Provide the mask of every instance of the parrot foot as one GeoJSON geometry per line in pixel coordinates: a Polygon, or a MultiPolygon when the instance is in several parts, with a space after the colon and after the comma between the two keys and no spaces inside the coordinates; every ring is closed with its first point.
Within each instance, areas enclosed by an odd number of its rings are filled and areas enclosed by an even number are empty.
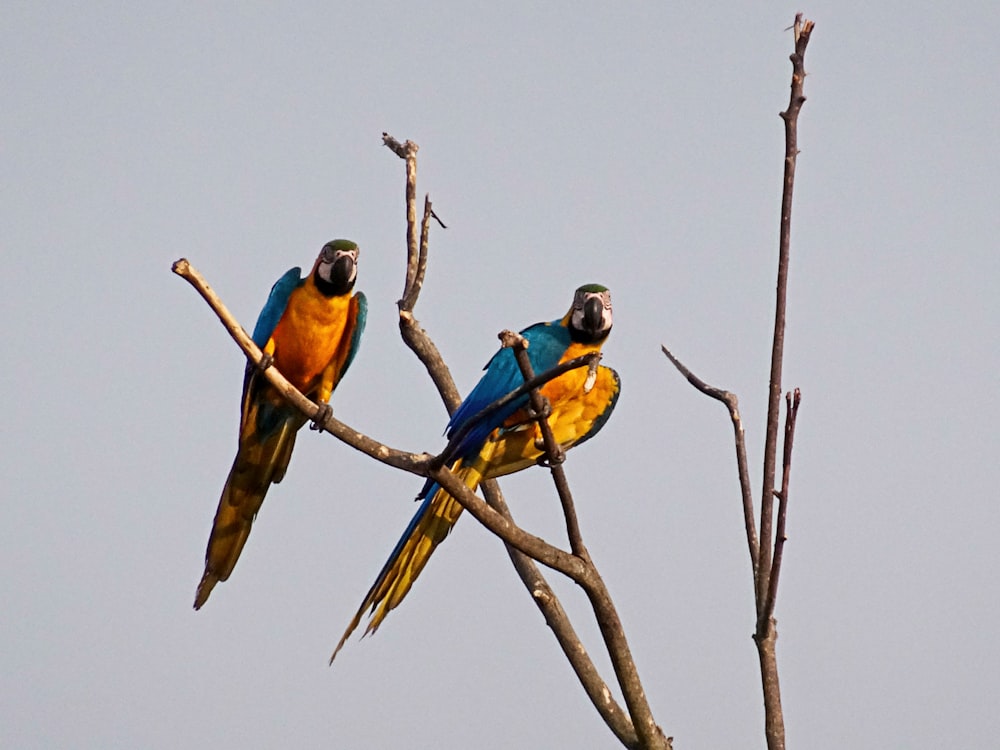
{"type": "Polygon", "coordinates": [[[321,431],[324,429],[323,424],[327,418],[331,416],[333,411],[331,406],[327,403],[321,403],[316,414],[313,418],[310,426],[310,430],[321,431]]]}
{"type": "Polygon", "coordinates": [[[273,356],[266,352],[262,352],[261,359],[257,365],[257,369],[262,372],[273,366],[274,362],[273,356]]]}
{"type": "Polygon", "coordinates": [[[536,464],[543,467],[551,468],[555,466],[560,465],[566,461],[566,452],[561,446],[557,445],[554,452],[551,456],[543,451],[547,449],[541,439],[536,442],[536,447],[544,453],[536,460],[536,464]]]}
{"type": "Polygon", "coordinates": [[[528,416],[531,420],[538,421],[549,418],[552,413],[551,406],[547,399],[543,399],[542,407],[539,411],[532,408],[527,408],[528,416]]]}

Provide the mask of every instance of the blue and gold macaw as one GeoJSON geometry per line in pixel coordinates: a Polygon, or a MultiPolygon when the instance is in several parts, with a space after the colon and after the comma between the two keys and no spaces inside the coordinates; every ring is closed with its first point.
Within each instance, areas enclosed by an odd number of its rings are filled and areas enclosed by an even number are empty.
{"type": "MultiPolygon", "coordinates": [[[[446,429],[449,440],[464,429],[469,431],[454,445],[452,470],[474,491],[483,479],[503,476],[534,465],[544,453],[539,426],[530,411],[527,394],[518,398],[469,428],[469,424],[484,408],[520,386],[524,381],[512,350],[504,347],[491,358],[479,383],[453,414],[446,429]]],[[[437,483],[429,479],[417,500],[424,500],[400,539],[334,651],[334,658],[370,607],[371,615],[365,634],[375,632],[389,612],[402,601],[439,543],[447,536],[464,508],[437,483]]],[[[595,283],[577,288],[571,308],[562,319],[534,325],[520,332],[529,342],[527,353],[536,375],[574,358],[600,350],[612,327],[612,309],[609,289],[595,283]]],[[[594,436],[608,420],[620,393],[619,374],[605,366],[599,366],[593,378],[586,367],[571,370],[544,384],[539,391],[547,398],[552,411],[548,419],[556,441],[566,450],[594,436]]]]}
{"type": "MultiPolygon", "coordinates": [[[[291,268],[274,285],[255,326],[252,338],[278,369],[298,390],[318,403],[326,404],[356,355],[366,319],[367,305],[363,292],[352,293],[356,279],[359,248],[353,241],[338,239],[325,244],[307,278],[301,278],[301,268],[291,268]]],[[[238,451],[221,496],[206,551],[205,570],[196,593],[194,608],[199,609],[207,600],[216,583],[228,579],[240,555],[269,486],[284,478],[298,431],[307,419],[286,401],[254,365],[248,364],[244,377],[238,451]]]]}

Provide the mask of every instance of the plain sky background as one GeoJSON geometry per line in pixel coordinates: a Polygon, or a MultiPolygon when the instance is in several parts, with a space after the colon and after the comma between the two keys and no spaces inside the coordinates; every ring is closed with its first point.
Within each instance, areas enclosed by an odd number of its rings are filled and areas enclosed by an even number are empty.
{"type": "MultiPolygon", "coordinates": [[[[727,412],[683,381],[658,350],[664,342],[699,375],[740,395],[758,498],[784,145],[779,111],[787,105],[794,12],[815,20],[800,130],[784,387],[803,389],[778,617],[780,665],[789,748],[994,747],[1000,733],[999,544],[1000,207],[1000,10],[996,4],[816,1],[810,4],[707,3],[295,4],[5,3],[0,24],[0,228],[4,341],[0,548],[0,746],[7,748],[407,748],[615,747],[495,539],[466,516],[377,636],[349,642],[331,669],[326,659],[409,517],[421,479],[385,468],[324,434],[302,433],[286,480],[271,490],[239,566],[200,613],[190,609],[212,518],[235,448],[243,357],[201,299],[169,267],[188,256],[247,328],[286,268],[310,265],[325,240],[349,236],[362,246],[359,286],[371,304],[362,351],[332,401],[339,419],[399,449],[434,452],[443,445],[444,411],[421,366],[398,338],[395,303],[404,277],[403,163],[380,144],[382,131],[419,143],[419,184],[449,228],[432,230],[430,269],[417,313],[467,393],[496,346],[495,332],[562,316],[578,284],[598,281],[613,289],[616,323],[604,360],[620,372],[624,388],[612,421],[566,463],[588,545],[615,597],[657,719],[681,749],[764,747],[749,568],[727,412]]],[[[502,481],[516,517],[529,529],[555,542],[565,536],[548,473],[534,469],[502,481]]],[[[581,592],[551,577],[608,680],[612,676],[581,592]]]]}

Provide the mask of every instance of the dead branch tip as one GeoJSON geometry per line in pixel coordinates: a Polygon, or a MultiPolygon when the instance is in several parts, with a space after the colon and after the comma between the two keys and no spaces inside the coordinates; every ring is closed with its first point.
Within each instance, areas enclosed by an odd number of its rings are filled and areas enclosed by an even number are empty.
{"type": "Polygon", "coordinates": [[[497,334],[503,348],[519,347],[527,350],[529,342],[519,334],[509,329],[505,329],[497,334]]]}

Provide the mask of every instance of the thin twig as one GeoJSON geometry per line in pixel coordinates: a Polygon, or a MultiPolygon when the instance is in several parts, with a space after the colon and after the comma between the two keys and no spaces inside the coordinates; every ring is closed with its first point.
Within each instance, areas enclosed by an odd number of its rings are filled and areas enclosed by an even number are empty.
{"type": "Polygon", "coordinates": [[[786,540],[785,529],[789,492],[792,452],[797,415],[801,397],[801,389],[795,388],[794,393],[786,393],[786,414],[783,445],[782,479],[777,518],[773,560],[765,605],[757,624],[757,632],[765,632],[770,626],[774,612],[784,546],[786,540]]]}
{"type": "MultiPolygon", "coordinates": [[[[401,315],[412,312],[421,291],[427,267],[429,232],[429,224],[432,217],[437,218],[433,211],[429,196],[425,196],[425,202],[420,234],[419,244],[414,251],[408,251],[408,259],[416,258],[416,269],[412,279],[408,279],[407,286],[401,299],[398,303],[401,315]]],[[[438,223],[444,226],[438,218],[438,223]]]]}
{"type": "Polygon", "coordinates": [[[402,159],[407,159],[409,155],[408,152],[408,147],[420,148],[408,140],[405,145],[384,131],[382,135],[383,144],[391,150],[402,159]]]}
{"type": "Polygon", "coordinates": [[[415,305],[421,289],[426,271],[427,265],[430,219],[433,213],[429,195],[425,195],[424,209],[419,242],[417,265],[414,277],[405,293],[402,310],[412,311],[415,305]]]}
{"type": "Polygon", "coordinates": [[[797,125],[799,113],[806,98],[803,93],[805,75],[804,56],[814,23],[804,20],[801,13],[796,15],[794,25],[795,50],[790,57],[793,67],[789,105],[780,115],[784,122],[785,132],[785,147],[784,170],[779,237],[779,256],[776,289],[775,317],[770,369],[763,475],[763,488],[761,496],[760,551],[756,581],[756,598],[759,616],[764,607],[770,573],[772,549],[773,491],[775,486],[777,443],[782,382],[783,349],[786,320],[787,285],[790,255],[791,221],[795,174],[798,153],[797,140],[797,125]]]}
{"type": "MultiPolygon", "coordinates": [[[[563,509],[571,551],[576,555],[589,562],[589,555],[584,545],[572,496],[562,464],[565,459],[565,452],[555,439],[548,418],[551,408],[549,402],[536,387],[530,390],[529,397],[532,409],[538,417],[537,421],[545,452],[544,456],[551,471],[563,509]]],[[[525,338],[509,330],[506,330],[498,334],[503,346],[512,348],[525,382],[533,380],[535,375],[527,353],[528,343],[525,338]]]]}
{"type": "MultiPolygon", "coordinates": [[[[416,152],[418,148],[413,142],[407,140],[408,154],[406,160],[406,204],[408,208],[407,219],[407,242],[409,248],[413,248],[417,241],[415,202],[416,184],[416,152]]],[[[418,268],[418,257],[410,251],[408,258],[404,294],[408,296],[413,288],[418,268]]]]}
{"type": "Polygon", "coordinates": [[[733,426],[739,479],[747,540],[755,582],[759,543],[756,533],[751,485],[748,468],[744,429],[738,407],[738,399],[736,395],[728,391],[709,385],[695,375],[662,344],[662,351],[684,377],[700,392],[723,403],[728,409],[733,426]]]}
{"type": "Polygon", "coordinates": [[[419,147],[416,143],[408,140],[403,144],[387,133],[382,132],[383,144],[389,148],[406,163],[405,201],[407,213],[407,263],[403,294],[398,303],[400,311],[411,311],[412,307],[405,306],[416,301],[409,299],[417,277],[418,269],[418,239],[415,198],[416,194],[416,157],[419,147]]]}

